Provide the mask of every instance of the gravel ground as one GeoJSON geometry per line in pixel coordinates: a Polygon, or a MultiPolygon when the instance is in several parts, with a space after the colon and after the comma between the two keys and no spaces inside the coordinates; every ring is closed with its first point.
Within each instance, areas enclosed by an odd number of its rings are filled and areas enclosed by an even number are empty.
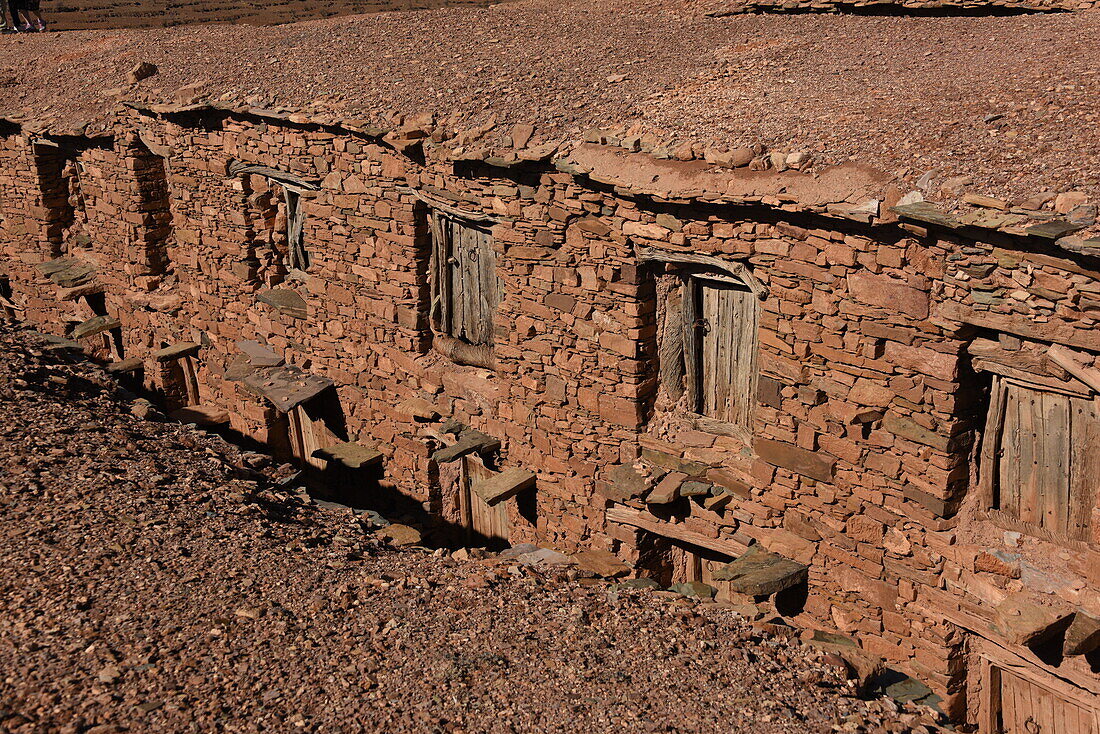
{"type": "Polygon", "coordinates": [[[1050,190],[1082,189],[1100,200],[1100,147],[1094,142],[1100,111],[1100,12],[1009,17],[873,17],[837,15],[759,15],[706,19],[678,0],[527,0],[492,7],[385,13],[264,28],[230,26],[50,34],[0,38],[0,83],[7,83],[0,108],[36,119],[85,122],[100,119],[111,103],[103,92],[127,86],[126,73],[137,61],[155,62],[162,71],[126,94],[166,101],[182,85],[205,81],[209,97],[267,107],[310,108],[383,121],[393,113],[436,112],[460,129],[494,119],[502,136],[517,122],[537,123],[536,139],[576,136],[590,126],[637,125],[662,137],[741,144],[760,142],[778,149],[811,151],[821,164],[854,158],[912,180],[934,170],[933,192],[944,179],[969,176],[968,191],[1019,198],[1050,190]]]}
{"type": "Polygon", "coordinates": [[[34,336],[0,325],[0,688],[0,732],[352,731],[493,732],[602,731],[720,731],[724,732],[933,731],[929,716],[886,700],[864,701],[850,696],[851,686],[815,649],[755,629],[727,609],[662,592],[624,589],[609,582],[576,578],[576,571],[531,568],[502,558],[458,559],[424,549],[395,549],[380,543],[349,510],[323,508],[268,480],[273,470],[218,438],[178,424],[139,420],[103,373],[86,363],[60,362],[34,336]]]}

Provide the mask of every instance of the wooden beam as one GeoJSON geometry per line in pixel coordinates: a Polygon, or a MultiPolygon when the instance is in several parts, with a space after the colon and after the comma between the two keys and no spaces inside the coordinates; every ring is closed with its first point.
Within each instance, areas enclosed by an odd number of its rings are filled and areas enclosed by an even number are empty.
{"type": "Polygon", "coordinates": [[[1058,344],[1053,344],[1047,350],[1047,354],[1051,360],[1060,366],[1076,378],[1090,387],[1094,391],[1100,393],[1100,370],[1090,367],[1086,367],[1076,360],[1072,351],[1058,344]]]}
{"type": "Polygon", "coordinates": [[[254,174],[263,176],[283,184],[310,191],[320,191],[320,184],[314,179],[307,179],[293,173],[263,165],[246,163],[234,160],[229,163],[227,169],[229,176],[236,176],[244,174],[254,174]]]}
{"type": "Polygon", "coordinates": [[[712,538],[685,528],[680,524],[662,521],[651,515],[626,507],[611,507],[606,510],[605,514],[607,521],[632,526],[662,536],[712,550],[736,558],[744,553],[751,547],[731,539],[712,538]]]}
{"type": "Polygon", "coordinates": [[[758,298],[762,300],[767,297],[768,293],[767,289],[742,263],[730,261],[704,254],[668,251],[646,246],[636,246],[636,255],[643,262],[657,262],[689,264],[715,268],[731,275],[737,282],[742,284],[746,287],[758,298]]]}
{"type": "Polygon", "coordinates": [[[479,223],[495,224],[505,220],[501,217],[460,209],[445,202],[438,198],[425,193],[421,190],[409,187],[407,191],[433,209],[470,222],[479,223]]]}

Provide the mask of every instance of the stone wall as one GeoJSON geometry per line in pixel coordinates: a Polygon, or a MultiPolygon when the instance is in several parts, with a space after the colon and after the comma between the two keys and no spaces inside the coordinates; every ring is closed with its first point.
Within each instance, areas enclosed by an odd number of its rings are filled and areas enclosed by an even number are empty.
{"type": "Polygon", "coordinates": [[[977,717],[976,641],[996,646],[1071,686],[1096,693],[1094,662],[1079,654],[1053,665],[1020,642],[1002,616],[1006,603],[1097,618],[1099,512],[1091,510],[1091,538],[1073,543],[996,524],[982,504],[977,460],[988,409],[992,364],[1006,361],[1035,382],[1086,389],[1039,350],[1056,343],[1071,349],[1085,374],[1095,369],[1100,273],[1096,260],[1029,239],[969,228],[967,236],[910,220],[870,223],[802,211],[790,203],[716,204],[700,199],[640,195],[539,161],[505,167],[482,161],[427,161],[368,133],[226,113],[128,114],[110,145],[61,141],[78,174],[71,224],[59,228],[56,196],[63,169],[14,131],[0,145],[0,205],[4,219],[2,265],[25,317],[60,335],[88,323],[89,294],[103,293],[106,317],[118,319],[116,345],[97,331],[85,343],[98,357],[142,363],[148,388],[172,390],[169,360],[183,354],[197,377],[199,407],[227,416],[231,429],[286,450],[287,414],[248,386],[243,341],[259,342],[287,363],[333,382],[346,437],[381,451],[386,471],[378,492],[394,493],[453,523],[452,472],[436,454],[474,430],[500,442],[492,468],[522,468],[538,474],[532,512],[509,500],[513,542],[530,540],[568,550],[593,548],[614,553],[646,574],[654,539],[669,538],[727,562],[754,545],[807,568],[806,598],[778,611],[789,624],[850,635],[864,651],[926,681],[954,717],[977,717]],[[755,408],[745,432],[718,430],[688,409],[661,376],[668,275],[680,260],[703,257],[744,273],[760,292],[755,408]],[[452,208],[490,222],[501,298],[494,319],[494,370],[455,363],[432,345],[430,207],[452,208]],[[266,169],[300,185],[308,268],[291,270],[284,228],[290,205],[266,169]],[[73,276],[75,265],[47,275],[37,266],[61,257],[90,263],[95,276],[73,276]]]}

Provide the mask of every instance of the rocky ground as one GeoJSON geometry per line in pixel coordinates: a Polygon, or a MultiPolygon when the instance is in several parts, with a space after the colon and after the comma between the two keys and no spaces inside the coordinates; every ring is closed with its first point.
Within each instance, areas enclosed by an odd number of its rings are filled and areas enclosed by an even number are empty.
{"type": "Polygon", "coordinates": [[[857,700],[835,659],[797,641],[766,634],[721,605],[590,578],[567,566],[531,566],[514,559],[389,546],[350,510],[319,506],[278,476],[270,463],[190,426],[136,417],[131,402],[97,367],[64,356],[33,334],[0,325],[0,708],[0,732],[352,731],[541,732],[545,731],[924,732],[935,730],[928,710],[881,700],[857,700]]]}

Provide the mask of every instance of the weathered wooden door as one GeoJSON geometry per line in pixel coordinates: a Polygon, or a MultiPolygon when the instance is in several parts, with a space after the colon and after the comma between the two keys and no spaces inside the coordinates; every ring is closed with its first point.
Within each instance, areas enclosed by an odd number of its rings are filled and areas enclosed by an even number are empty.
{"type": "Polygon", "coordinates": [[[1007,517],[1059,537],[1088,540],[1090,519],[1100,486],[1100,413],[1094,400],[1024,387],[997,377],[992,398],[999,410],[991,411],[991,419],[999,414],[1001,426],[987,426],[987,435],[996,454],[993,508],[1007,517]]]}
{"type": "Polygon", "coordinates": [[[1003,668],[993,667],[990,708],[992,713],[990,724],[980,734],[1100,734],[1100,702],[1091,707],[1078,700],[1072,700],[1013,671],[1003,668]]]}
{"type": "Polygon", "coordinates": [[[476,455],[468,455],[462,459],[463,474],[460,486],[460,501],[459,505],[461,521],[467,530],[468,542],[472,545],[495,545],[508,544],[511,526],[506,503],[501,503],[491,508],[471,489],[474,484],[493,475],[492,471],[486,468],[481,458],[476,455]]]}
{"type": "Polygon", "coordinates": [[[498,302],[498,283],[496,269],[496,255],[491,234],[486,230],[436,212],[432,216],[434,248],[433,255],[437,263],[439,322],[437,326],[443,333],[475,345],[491,344],[493,340],[493,318],[498,302]]]}
{"type": "Polygon", "coordinates": [[[757,317],[757,299],[747,288],[724,282],[698,277],[699,318],[697,326],[700,331],[698,339],[699,386],[698,409],[702,415],[747,429],[751,427],[751,413],[755,383],[757,317]]]}

